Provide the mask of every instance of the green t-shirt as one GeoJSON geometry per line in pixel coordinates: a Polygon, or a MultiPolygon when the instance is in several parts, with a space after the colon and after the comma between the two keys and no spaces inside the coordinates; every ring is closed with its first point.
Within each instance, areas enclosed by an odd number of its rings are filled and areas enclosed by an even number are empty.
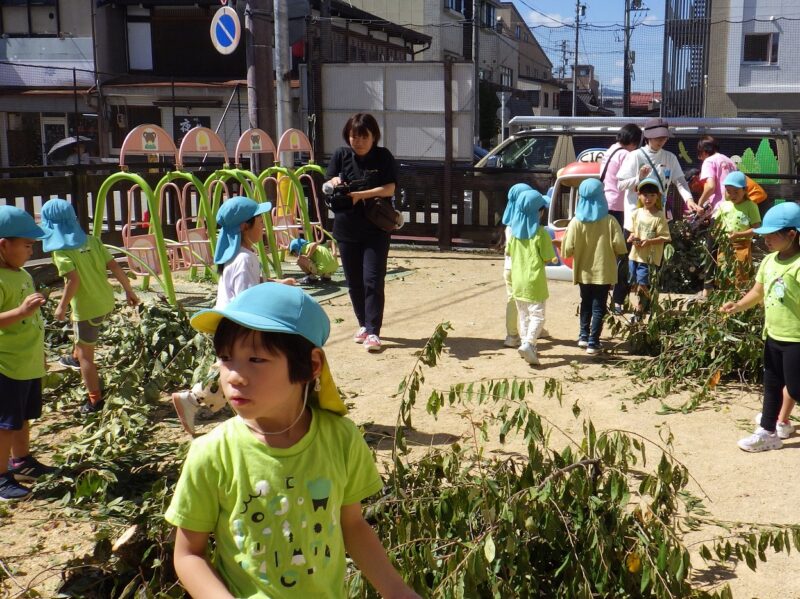
{"type": "MultiPolygon", "coordinates": [[[[33,314],[5,328],[0,328],[0,373],[13,380],[30,380],[43,377],[45,373],[44,360],[44,328],[41,312],[37,309],[33,314]]],[[[16,270],[0,267],[0,312],[6,312],[20,306],[24,299],[35,292],[33,279],[25,269],[16,270]]]]}
{"type": "MultiPolygon", "coordinates": [[[[317,274],[321,276],[327,276],[332,274],[338,269],[338,263],[330,249],[323,245],[318,245],[310,258],[317,268],[317,274]]],[[[307,255],[310,247],[310,244],[303,246],[302,254],[307,255]]]]}
{"type": "MultiPolygon", "coordinates": [[[[646,239],[663,238],[671,239],[668,223],[662,210],[653,215],[648,209],[641,207],[632,212],[632,227],[631,231],[636,238],[642,240],[646,239]]],[[[636,262],[660,266],[663,259],[664,243],[640,247],[633,245],[628,259],[636,262]]]]}
{"type": "Polygon", "coordinates": [[[113,290],[108,280],[107,271],[107,264],[113,258],[98,237],[88,236],[87,241],[81,248],[69,250],[60,250],[52,252],[52,258],[60,276],[64,276],[73,271],[77,271],[80,279],[80,284],[76,293],[70,303],[72,313],[71,317],[73,321],[82,321],[106,315],[113,310],[114,306],[113,290]]]}
{"type": "Polygon", "coordinates": [[[748,198],[738,204],[735,204],[729,200],[724,200],[718,205],[715,217],[721,225],[724,230],[729,233],[743,231],[752,228],[754,224],[760,223],[762,219],[757,205],[748,198]]]}
{"type": "Polygon", "coordinates": [[[551,239],[544,228],[539,226],[533,238],[524,240],[510,237],[505,251],[511,258],[511,285],[513,298],[519,300],[532,303],[545,301],[549,296],[545,273],[546,263],[551,262],[556,256],[551,239]]]}
{"type": "Polygon", "coordinates": [[[349,419],[315,408],[309,431],[296,445],[285,449],[271,448],[257,439],[239,417],[232,418],[192,443],[171,503],[164,517],[170,524],[193,531],[213,533],[216,541],[215,567],[231,593],[238,598],[328,597],[345,598],[345,550],[340,518],[341,506],[357,503],[379,491],[382,486],[371,452],[354,424],[349,419]]]}
{"type": "Polygon", "coordinates": [[[778,260],[777,252],[766,256],[759,267],[755,280],[764,286],[765,319],[764,338],[769,337],[778,341],[793,342],[800,342],[800,253],[786,261],[778,260]]]}
{"type": "Polygon", "coordinates": [[[574,218],[570,221],[562,242],[561,253],[564,258],[573,257],[573,283],[580,284],[613,285],[617,283],[617,273],[616,256],[627,254],[627,248],[621,227],[614,217],[608,215],[595,222],[581,222],[574,218]]]}

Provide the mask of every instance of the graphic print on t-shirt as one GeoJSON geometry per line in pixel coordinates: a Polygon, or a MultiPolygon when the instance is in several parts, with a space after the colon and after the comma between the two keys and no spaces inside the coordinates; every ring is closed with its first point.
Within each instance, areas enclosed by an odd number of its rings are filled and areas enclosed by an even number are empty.
{"type": "Polygon", "coordinates": [[[322,477],[303,482],[292,476],[286,476],[281,489],[272,489],[266,480],[259,481],[238,511],[240,517],[231,521],[231,532],[239,553],[235,558],[241,567],[265,584],[292,588],[304,577],[312,576],[330,564],[332,538],[338,534],[338,515],[332,510],[328,510],[332,487],[332,481],[322,477]]]}

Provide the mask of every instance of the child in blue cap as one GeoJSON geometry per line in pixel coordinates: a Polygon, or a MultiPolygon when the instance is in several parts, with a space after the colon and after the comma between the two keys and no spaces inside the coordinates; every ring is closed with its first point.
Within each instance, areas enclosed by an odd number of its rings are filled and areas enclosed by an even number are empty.
{"type": "Polygon", "coordinates": [[[762,410],[759,426],[753,434],[739,441],[738,445],[743,451],[758,452],[782,448],[781,438],[790,435],[793,430],[786,431],[789,411],[800,397],[800,300],[800,204],[787,202],[773,207],[765,214],[762,225],[753,232],[763,236],[770,253],[764,258],[757,272],[755,284],[747,294],[736,302],[727,302],[720,309],[727,314],[735,314],[763,302],[765,313],[764,332],[764,390],[762,410]],[[778,434],[779,423],[784,426],[784,435],[778,434]],[[787,422],[778,422],[781,415],[787,422]]]}
{"type": "Polygon", "coordinates": [[[503,275],[507,297],[505,313],[506,334],[503,346],[511,348],[518,348],[521,344],[518,323],[519,318],[512,288],[512,259],[507,250],[510,239],[512,235],[510,225],[517,201],[522,192],[534,190],[526,183],[517,183],[510,188],[507,195],[507,202],[501,220],[501,224],[503,228],[504,244],[504,254],[503,275]]]}
{"type": "MultiPolygon", "coordinates": [[[[730,240],[737,263],[737,280],[742,283],[746,283],[751,275],[750,268],[752,261],[752,244],[753,232],[761,223],[762,219],[757,204],[748,197],[746,175],[738,170],[728,174],[723,181],[725,192],[725,198],[717,205],[715,217],[717,221],[730,240]]],[[[717,255],[718,262],[725,256],[717,255]]]]}
{"type": "Polygon", "coordinates": [[[35,292],[33,279],[23,267],[32,254],[34,241],[47,235],[24,210],[3,204],[0,208],[0,501],[22,499],[30,494],[30,489],[17,481],[32,481],[54,469],[43,465],[30,454],[30,435],[29,420],[39,418],[42,410],[42,392],[41,379],[45,374],[44,343],[44,328],[40,310],[46,299],[43,294],[35,292]]]}
{"type": "Polygon", "coordinates": [[[550,236],[540,224],[543,212],[547,205],[544,197],[537,191],[530,189],[521,191],[516,199],[509,220],[510,236],[505,252],[511,259],[511,292],[515,302],[519,320],[518,325],[520,340],[518,351],[521,357],[531,365],[539,365],[536,344],[544,326],[545,314],[545,302],[549,295],[545,271],[545,264],[557,259],[550,236]]]}
{"type": "Polygon", "coordinates": [[[177,528],[173,562],[180,581],[191,596],[282,597],[345,597],[346,552],[383,597],[417,598],[392,566],[376,534],[363,517],[360,502],[382,489],[382,482],[369,449],[355,425],[347,417],[322,348],[330,332],[329,319],[317,302],[299,288],[266,282],[243,292],[224,308],[199,311],[190,322],[195,329],[214,335],[214,344],[220,363],[220,382],[225,395],[238,416],[219,425],[212,432],[193,441],[165,518],[177,528]],[[208,539],[213,533],[216,545],[213,563],[208,562],[208,539]]]}
{"type": "MultiPolygon", "coordinates": [[[[267,202],[260,203],[243,196],[235,196],[225,201],[217,211],[216,220],[220,228],[214,258],[220,273],[215,308],[222,309],[240,293],[262,282],[262,267],[258,255],[253,248],[263,236],[264,226],[262,215],[271,211],[271,203],[267,202]]],[[[172,393],[172,401],[182,426],[187,433],[194,435],[196,415],[202,405],[206,407],[213,413],[220,411],[226,404],[212,371],[209,383],[196,383],[192,390],[172,393]]],[[[296,280],[288,278],[278,282],[294,285],[296,280]]]]}
{"type": "Polygon", "coordinates": [[[52,252],[52,260],[59,273],[65,280],[64,290],[54,315],[57,320],[65,320],[69,305],[75,337],[73,355],[61,357],[59,362],[63,365],[80,371],[89,397],[80,409],[81,414],[89,414],[102,410],[104,403],[94,354],[102,323],[115,306],[113,291],[107,276],[108,269],[124,289],[128,305],[137,305],[139,300],[124,272],[98,237],[87,236],[78,223],[76,215],[70,203],[62,199],[51,199],[42,206],[41,217],[42,228],[49,234],[43,241],[44,252],[52,252]]]}
{"type": "Polygon", "coordinates": [[[329,248],[318,242],[309,242],[302,238],[294,238],[289,245],[289,252],[294,256],[298,257],[297,264],[307,276],[299,282],[303,284],[312,284],[316,282],[318,275],[323,283],[330,283],[332,274],[338,269],[338,261],[329,248]]]}
{"type": "Polygon", "coordinates": [[[579,285],[581,301],[580,306],[580,324],[578,346],[585,347],[588,355],[596,355],[602,351],[600,337],[607,308],[607,299],[610,288],[618,281],[617,256],[628,254],[622,229],[617,221],[609,212],[603,189],[603,183],[597,179],[587,179],[580,184],[574,218],[570,221],[561,244],[561,253],[564,258],[573,257],[573,282],[579,285]]]}

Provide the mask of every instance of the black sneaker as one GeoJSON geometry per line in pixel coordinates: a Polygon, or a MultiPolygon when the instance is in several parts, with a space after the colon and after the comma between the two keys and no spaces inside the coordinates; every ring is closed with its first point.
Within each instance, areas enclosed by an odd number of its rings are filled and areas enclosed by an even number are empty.
{"type": "Polygon", "coordinates": [[[29,496],[31,492],[30,489],[18,483],[11,474],[2,474],[0,477],[0,501],[10,501],[23,499],[29,496]]]}
{"type": "Polygon", "coordinates": [[[307,276],[302,278],[297,281],[302,286],[307,286],[316,285],[319,281],[317,277],[312,275],[307,276]]]}
{"type": "Polygon", "coordinates": [[[89,400],[87,399],[85,403],[81,406],[79,410],[80,414],[85,415],[96,413],[102,411],[104,406],[104,400],[99,401],[98,403],[94,404],[89,400]]]}
{"type": "Polygon", "coordinates": [[[80,370],[80,363],[74,356],[70,355],[68,356],[62,356],[58,361],[59,364],[67,368],[75,370],[80,370]]]}
{"type": "Polygon", "coordinates": [[[32,482],[36,480],[40,477],[55,472],[56,468],[42,464],[32,456],[28,454],[19,465],[13,466],[10,459],[8,465],[8,473],[14,476],[16,480],[28,482],[32,482]]]}

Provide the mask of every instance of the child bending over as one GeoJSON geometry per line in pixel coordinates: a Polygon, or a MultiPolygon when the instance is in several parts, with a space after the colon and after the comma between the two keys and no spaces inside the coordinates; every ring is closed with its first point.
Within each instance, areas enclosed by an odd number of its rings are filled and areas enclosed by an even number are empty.
{"type": "Polygon", "coordinates": [[[329,248],[318,242],[310,242],[301,238],[296,238],[289,243],[289,252],[297,258],[297,264],[307,276],[300,280],[300,284],[313,284],[317,282],[317,276],[324,283],[330,283],[332,274],[338,269],[338,261],[329,248]]]}

